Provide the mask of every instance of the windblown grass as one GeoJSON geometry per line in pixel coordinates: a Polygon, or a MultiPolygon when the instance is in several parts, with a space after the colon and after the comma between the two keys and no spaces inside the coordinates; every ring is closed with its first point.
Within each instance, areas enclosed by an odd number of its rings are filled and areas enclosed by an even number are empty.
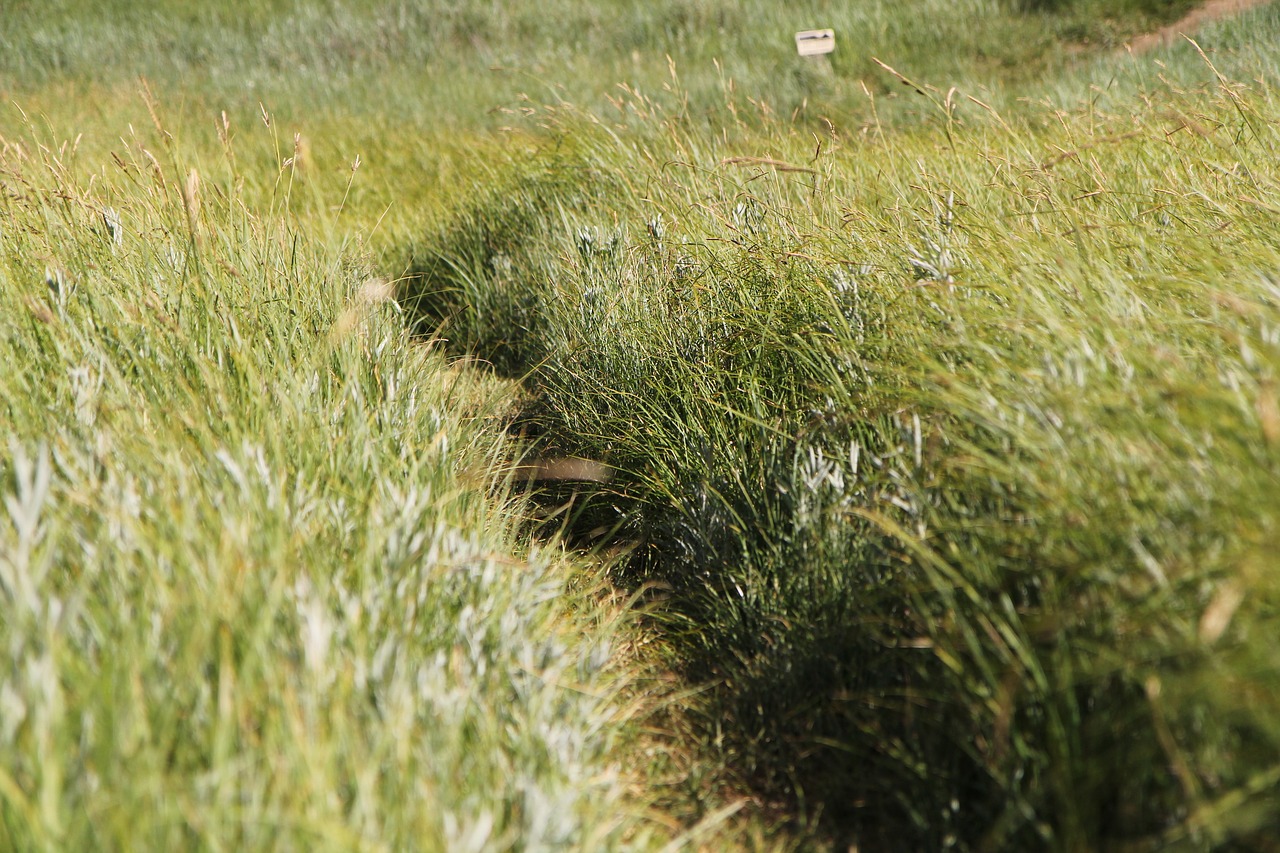
{"type": "Polygon", "coordinates": [[[743,847],[861,845],[862,849],[1249,849],[1275,837],[1280,739],[1275,607],[1278,320],[1275,4],[1139,58],[1119,52],[1129,34],[1179,13],[1179,3],[932,0],[718,4],[698,1],[514,4],[285,0],[248,6],[14,1],[5,6],[0,52],[0,607],[0,847],[18,849],[601,849],[695,844],[744,813],[743,847]],[[614,481],[558,510],[576,541],[621,554],[609,579],[650,602],[645,633],[618,630],[581,564],[527,537],[523,503],[509,500],[511,385],[446,362],[434,334],[523,382],[520,428],[559,452],[608,461],[614,481]],[[672,674],[642,754],[625,702],[653,702],[618,666],[672,674]],[[840,45],[828,63],[796,58],[793,31],[834,26],[840,45]],[[642,812],[657,799],[670,811],[661,830],[642,812]],[[409,289],[390,283],[407,262],[416,276],[409,289]]]}
{"type": "Polygon", "coordinates": [[[1276,467],[1280,309],[1276,98],[1271,87],[1220,79],[1189,91],[1167,87],[1113,116],[1093,108],[998,117],[970,104],[960,116],[939,99],[934,127],[856,135],[739,131],[714,138],[648,100],[633,103],[625,130],[564,109],[545,117],[559,144],[499,166],[422,256],[415,297],[447,336],[533,383],[543,402],[533,415],[561,446],[619,469],[607,499],[625,510],[619,535],[638,544],[620,584],[660,581],[672,591],[658,622],[668,633],[673,666],[711,690],[693,712],[721,776],[823,821],[834,837],[891,849],[1231,849],[1261,845],[1277,831],[1280,748],[1280,661],[1266,638],[1276,633],[1276,467]]]}
{"type": "Polygon", "coordinates": [[[585,596],[566,596],[567,566],[554,552],[533,549],[514,557],[508,511],[487,486],[507,454],[488,422],[509,392],[448,367],[438,351],[409,337],[388,285],[340,240],[326,240],[322,221],[291,210],[294,164],[280,162],[261,184],[245,180],[229,151],[220,168],[192,169],[166,144],[167,133],[138,138],[106,166],[77,162],[73,144],[56,144],[30,129],[0,142],[0,494],[5,499],[0,545],[0,847],[7,850],[232,849],[391,850],[604,849],[637,832],[618,804],[622,784],[611,750],[619,725],[616,675],[610,674],[610,627],[585,596]]]}
{"type": "MultiPolygon", "coordinates": [[[[1078,0],[1030,10],[1021,0],[881,0],[839,4],[808,0],[783,4],[761,0],[729,5],[702,0],[611,0],[587,4],[574,0],[515,5],[472,2],[422,4],[403,0],[274,0],[247,10],[228,4],[149,3],[11,0],[0,40],[0,95],[18,98],[32,110],[82,117],[104,90],[133,95],[139,75],[179,88],[191,117],[187,135],[224,109],[242,127],[265,102],[282,121],[339,122],[344,133],[382,140],[367,151],[393,153],[417,132],[445,138],[459,129],[516,127],[529,105],[565,101],[604,116],[621,85],[654,97],[668,89],[673,64],[691,115],[717,125],[727,119],[726,101],[735,102],[737,118],[792,117],[847,126],[866,119],[865,89],[896,97],[899,83],[876,64],[874,57],[924,80],[958,86],[983,98],[1030,95],[1089,57],[1082,46],[1119,48],[1132,33],[1176,16],[1182,4],[1155,0],[1078,0]],[[795,56],[794,31],[829,26],[838,32],[838,47],[828,62],[808,62],[795,56]]],[[[913,112],[915,98],[888,97],[881,110],[913,112]]]]}

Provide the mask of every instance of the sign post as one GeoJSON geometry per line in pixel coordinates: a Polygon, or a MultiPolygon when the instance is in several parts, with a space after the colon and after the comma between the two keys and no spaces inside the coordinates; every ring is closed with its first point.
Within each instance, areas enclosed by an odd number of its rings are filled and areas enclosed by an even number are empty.
{"type": "Polygon", "coordinates": [[[801,58],[801,64],[806,67],[802,77],[806,82],[806,87],[811,90],[808,94],[815,94],[814,87],[826,88],[824,83],[835,78],[830,55],[835,50],[835,34],[833,29],[814,29],[797,32],[795,38],[797,52],[801,58]]]}
{"type": "Polygon", "coordinates": [[[835,35],[833,29],[818,29],[796,32],[795,39],[798,54],[803,57],[819,56],[832,53],[835,48],[835,35]]]}

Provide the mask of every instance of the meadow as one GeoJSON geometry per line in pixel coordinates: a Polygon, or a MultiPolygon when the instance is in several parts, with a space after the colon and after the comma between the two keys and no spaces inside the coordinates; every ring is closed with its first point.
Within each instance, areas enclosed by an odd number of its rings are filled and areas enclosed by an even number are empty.
{"type": "Polygon", "coordinates": [[[1280,8],[1268,3],[1141,55],[1122,45],[1191,7],[1163,2],[710,2],[506,4],[296,0],[234,6],[9,0],[0,39],[0,603],[0,849],[540,850],[544,849],[1265,850],[1280,836],[1280,650],[1276,650],[1280,539],[1280,167],[1280,8]],[[607,465],[609,478],[526,484],[537,460],[569,457],[607,465]],[[833,26],[839,47],[829,60],[799,60],[790,35],[809,26],[833,26]]]}

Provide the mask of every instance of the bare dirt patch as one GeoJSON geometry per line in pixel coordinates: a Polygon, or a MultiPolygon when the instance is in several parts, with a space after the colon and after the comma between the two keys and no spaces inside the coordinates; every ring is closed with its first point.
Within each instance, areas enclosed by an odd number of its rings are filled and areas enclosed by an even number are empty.
{"type": "Polygon", "coordinates": [[[1191,34],[1205,25],[1228,16],[1238,14],[1252,8],[1271,2],[1271,0],[1209,0],[1195,8],[1179,20],[1154,31],[1135,37],[1128,46],[1133,53],[1144,53],[1158,47],[1170,44],[1182,36],[1191,34]]]}

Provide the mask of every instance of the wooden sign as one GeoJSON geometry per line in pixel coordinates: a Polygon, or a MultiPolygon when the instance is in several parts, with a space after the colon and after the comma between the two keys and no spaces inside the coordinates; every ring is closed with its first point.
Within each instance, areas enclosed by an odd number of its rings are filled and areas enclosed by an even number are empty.
{"type": "Polygon", "coordinates": [[[800,56],[813,56],[832,53],[835,47],[835,35],[832,29],[798,31],[795,36],[797,50],[800,56]]]}

